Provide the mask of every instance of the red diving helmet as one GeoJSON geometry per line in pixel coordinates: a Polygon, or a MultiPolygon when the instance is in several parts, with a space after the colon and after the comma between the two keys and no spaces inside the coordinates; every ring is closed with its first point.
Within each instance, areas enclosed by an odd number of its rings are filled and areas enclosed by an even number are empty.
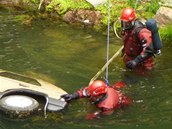
{"type": "Polygon", "coordinates": [[[126,8],[124,9],[123,10],[120,18],[121,20],[121,22],[123,30],[131,29],[133,24],[133,22],[136,18],[136,14],[134,9],[130,8],[126,8]]]}
{"type": "Polygon", "coordinates": [[[90,86],[89,84],[87,91],[90,96],[98,96],[104,94],[108,93],[107,92],[107,86],[104,82],[100,80],[98,80],[94,81],[90,86]]]}

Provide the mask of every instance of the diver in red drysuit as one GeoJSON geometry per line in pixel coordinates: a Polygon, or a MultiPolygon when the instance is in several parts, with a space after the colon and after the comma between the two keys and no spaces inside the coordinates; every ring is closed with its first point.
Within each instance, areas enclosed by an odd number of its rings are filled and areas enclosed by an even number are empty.
{"type": "Polygon", "coordinates": [[[97,106],[100,110],[101,111],[96,111],[96,112],[92,114],[88,114],[86,117],[86,119],[92,119],[100,116],[101,115],[107,115],[112,114],[114,110],[121,107],[125,105],[129,105],[131,102],[131,100],[127,97],[122,94],[119,90],[121,88],[126,86],[125,83],[121,82],[118,82],[116,83],[112,86],[107,86],[104,82],[100,80],[97,80],[92,83],[92,84],[87,87],[85,87],[79,90],[72,94],[68,94],[62,95],[62,99],[63,98],[67,101],[69,101],[75,99],[83,98],[87,97],[90,98],[91,102],[97,106]]]}
{"type": "Polygon", "coordinates": [[[152,33],[146,27],[142,27],[145,26],[140,21],[136,19],[136,14],[134,9],[130,8],[127,8],[123,10],[121,15],[122,33],[122,38],[124,43],[124,47],[123,51],[124,57],[123,59],[125,63],[127,68],[132,69],[136,69],[143,70],[147,69],[148,70],[152,69],[154,63],[153,60],[154,52],[152,40],[152,33]]]}

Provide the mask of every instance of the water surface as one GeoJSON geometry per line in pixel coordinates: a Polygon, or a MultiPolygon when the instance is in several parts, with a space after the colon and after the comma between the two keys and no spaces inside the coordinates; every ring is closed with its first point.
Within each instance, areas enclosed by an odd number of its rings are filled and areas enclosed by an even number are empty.
{"type": "MultiPolygon", "coordinates": [[[[106,35],[94,31],[83,26],[71,26],[61,22],[50,20],[39,20],[35,21],[29,26],[23,25],[20,23],[15,22],[15,15],[8,11],[0,8],[0,69],[3,69],[43,79],[57,85],[68,92],[71,93],[83,86],[87,86],[90,80],[101,68],[106,62],[106,35]]],[[[96,111],[95,105],[91,105],[87,99],[78,100],[71,102],[66,110],[61,113],[48,113],[48,118],[44,118],[43,114],[38,115],[26,120],[10,120],[1,116],[0,121],[0,129],[56,129],[54,128],[63,129],[71,129],[80,128],[84,129],[91,128],[97,128],[110,129],[114,128],[119,129],[132,129],[136,128],[141,129],[162,129],[166,128],[169,129],[172,125],[172,87],[172,64],[172,53],[170,44],[165,44],[162,50],[162,55],[155,58],[155,67],[148,76],[140,76],[130,71],[126,70],[120,56],[111,63],[109,67],[109,83],[112,84],[116,81],[126,79],[126,78],[133,83],[123,91],[133,99],[133,104],[129,107],[115,111],[114,114],[90,121],[86,121],[84,117],[87,114],[96,111]]],[[[121,41],[116,39],[111,34],[110,39],[110,48],[109,54],[110,58],[121,46],[121,41]]],[[[105,79],[105,71],[101,76],[97,77],[100,79],[105,79]]]]}

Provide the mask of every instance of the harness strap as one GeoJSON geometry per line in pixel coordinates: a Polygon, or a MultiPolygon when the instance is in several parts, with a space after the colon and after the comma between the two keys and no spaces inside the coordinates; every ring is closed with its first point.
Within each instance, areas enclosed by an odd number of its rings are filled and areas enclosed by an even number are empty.
{"type": "Polygon", "coordinates": [[[134,34],[136,38],[136,39],[138,42],[139,44],[140,42],[139,36],[138,36],[140,31],[144,28],[146,28],[146,27],[143,23],[136,19],[134,23],[134,34]]]}

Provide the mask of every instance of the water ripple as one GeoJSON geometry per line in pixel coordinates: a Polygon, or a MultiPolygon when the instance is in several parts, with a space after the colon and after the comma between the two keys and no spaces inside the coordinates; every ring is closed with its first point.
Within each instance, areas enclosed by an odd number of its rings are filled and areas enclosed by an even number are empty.
{"type": "Polygon", "coordinates": [[[6,56],[4,55],[0,55],[0,59],[4,58],[6,56]]]}
{"type": "Polygon", "coordinates": [[[12,39],[9,40],[5,42],[2,43],[4,44],[9,44],[14,40],[12,39]]]}

